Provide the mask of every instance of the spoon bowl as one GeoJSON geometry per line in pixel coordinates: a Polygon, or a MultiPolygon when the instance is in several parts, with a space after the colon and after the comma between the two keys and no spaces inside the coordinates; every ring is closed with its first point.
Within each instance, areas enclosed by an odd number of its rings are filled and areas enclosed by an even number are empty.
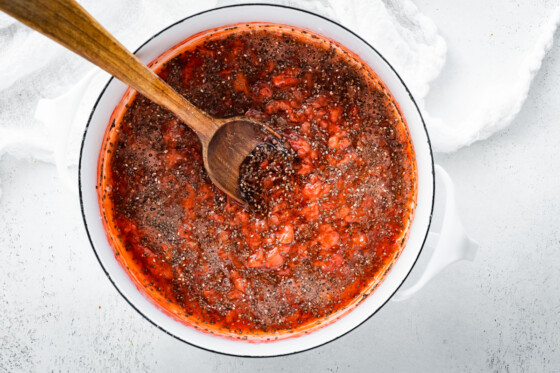
{"type": "Polygon", "coordinates": [[[220,126],[216,131],[205,147],[203,143],[203,157],[204,165],[213,183],[232,198],[241,203],[246,203],[239,186],[240,174],[240,166],[259,144],[271,137],[281,138],[279,135],[268,127],[255,120],[245,117],[235,117],[222,120],[220,126]]]}

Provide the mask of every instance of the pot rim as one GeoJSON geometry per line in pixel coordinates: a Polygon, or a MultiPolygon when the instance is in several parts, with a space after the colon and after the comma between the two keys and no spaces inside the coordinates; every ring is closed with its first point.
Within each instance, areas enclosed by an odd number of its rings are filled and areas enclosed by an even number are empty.
{"type": "Polygon", "coordinates": [[[98,105],[110,84],[115,79],[112,75],[101,91],[92,108],[85,127],[80,148],[80,152],[78,168],[78,181],[80,206],[83,223],[93,252],[103,271],[113,286],[132,308],[153,325],[162,331],[180,341],[197,348],[210,352],[228,356],[254,358],[261,358],[287,356],[312,350],[332,342],[350,333],[366,322],[385,306],[388,302],[398,291],[406,280],[415,266],[424,248],[431,226],[435,201],[435,174],[433,152],[428,130],[421,112],[410,90],[396,70],[382,54],[358,34],[341,24],[326,17],[308,10],[280,4],[256,3],[235,4],[212,8],[190,15],[171,24],[154,34],[139,46],[132,54],[136,54],[150,42],[163,33],[177,25],[201,15],[219,10],[231,8],[261,6],[275,8],[283,8],[304,13],[319,18],[343,29],[362,42],[378,56],[389,68],[395,75],[407,93],[418,114],[425,133],[430,157],[431,176],[433,194],[425,234],[417,255],[408,271],[394,291],[378,308],[373,311],[363,320],[341,334],[308,348],[285,353],[266,355],[245,355],[220,351],[198,345],[183,338],[169,331],[150,318],[135,305],[120,289],[104,265],[96,249],[88,226],[84,204],[82,182],[82,165],[84,154],[84,148],[90,124],[98,105]]]}

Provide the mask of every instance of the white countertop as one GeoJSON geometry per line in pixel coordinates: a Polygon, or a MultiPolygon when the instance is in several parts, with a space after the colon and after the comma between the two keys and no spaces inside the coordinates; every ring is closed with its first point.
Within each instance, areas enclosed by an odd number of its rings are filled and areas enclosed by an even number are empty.
{"type": "MultiPolygon", "coordinates": [[[[528,98],[511,126],[489,138],[451,154],[436,154],[436,161],[448,171],[456,184],[458,205],[465,229],[482,245],[474,262],[460,262],[445,270],[409,301],[390,302],[362,326],[342,338],[314,350],[281,358],[249,359],[216,355],[185,344],[157,329],[129,306],[107,279],[93,254],[84,229],[77,198],[61,185],[52,165],[40,162],[26,162],[5,155],[0,161],[1,198],[0,209],[0,371],[186,371],[201,372],[274,371],[297,372],[324,371],[336,372],[355,371],[407,372],[510,371],[542,372],[560,370],[560,134],[560,48],[556,44],[548,54],[531,87],[528,98]]],[[[446,77],[461,66],[459,48],[451,43],[448,54],[451,63],[433,84],[426,104],[435,111],[438,103],[446,100],[446,77]]],[[[463,11],[438,1],[439,6],[424,0],[417,3],[420,9],[435,21],[444,36],[455,32],[451,14],[463,11]]],[[[475,22],[470,37],[483,39],[476,31],[487,34],[486,26],[475,22]]],[[[558,30],[554,41],[560,42],[558,30]]]]}

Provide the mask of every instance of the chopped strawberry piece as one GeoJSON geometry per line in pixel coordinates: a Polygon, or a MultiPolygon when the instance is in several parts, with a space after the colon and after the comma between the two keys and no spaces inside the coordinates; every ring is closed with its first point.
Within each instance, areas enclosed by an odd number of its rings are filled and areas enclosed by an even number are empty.
{"type": "Polygon", "coordinates": [[[264,264],[266,268],[270,268],[269,269],[281,266],[284,262],[284,259],[280,253],[279,249],[278,248],[274,248],[266,254],[265,264],[264,264]]]}
{"type": "Polygon", "coordinates": [[[337,244],[338,244],[340,237],[339,233],[335,231],[327,231],[329,232],[324,232],[320,234],[317,238],[318,241],[322,247],[327,249],[331,248],[337,244]]]}
{"type": "Polygon", "coordinates": [[[281,228],[279,232],[277,232],[277,236],[280,243],[284,244],[288,244],[292,242],[294,237],[294,232],[293,225],[291,224],[287,224],[281,228]]]}
{"type": "Polygon", "coordinates": [[[248,267],[253,268],[259,268],[263,266],[264,254],[262,250],[259,250],[258,252],[249,256],[248,263],[248,267]]]}
{"type": "Polygon", "coordinates": [[[277,87],[295,86],[299,83],[298,79],[293,77],[289,77],[285,75],[279,75],[272,78],[273,85],[277,87]]]}

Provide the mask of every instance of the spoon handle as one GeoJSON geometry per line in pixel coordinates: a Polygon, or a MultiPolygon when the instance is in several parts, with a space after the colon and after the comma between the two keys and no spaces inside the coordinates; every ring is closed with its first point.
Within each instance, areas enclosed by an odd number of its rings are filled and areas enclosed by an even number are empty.
{"type": "Polygon", "coordinates": [[[218,126],[215,120],[189,102],[161,79],[130,52],[74,0],[0,0],[0,9],[30,27],[43,34],[88,60],[117,78],[154,102],[170,110],[197,133],[202,141],[207,144],[218,126]]]}

